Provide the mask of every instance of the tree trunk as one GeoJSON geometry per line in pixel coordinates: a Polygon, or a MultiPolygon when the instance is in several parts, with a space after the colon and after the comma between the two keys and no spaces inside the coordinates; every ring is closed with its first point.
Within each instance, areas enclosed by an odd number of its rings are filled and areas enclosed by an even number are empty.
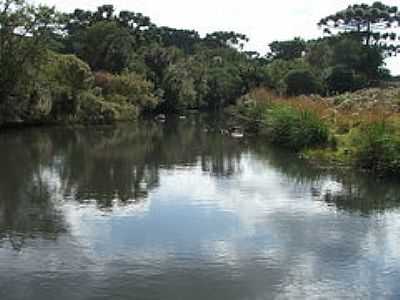
{"type": "Polygon", "coordinates": [[[371,23],[369,20],[367,27],[367,39],[366,44],[369,48],[370,45],[371,33],[371,23]]]}

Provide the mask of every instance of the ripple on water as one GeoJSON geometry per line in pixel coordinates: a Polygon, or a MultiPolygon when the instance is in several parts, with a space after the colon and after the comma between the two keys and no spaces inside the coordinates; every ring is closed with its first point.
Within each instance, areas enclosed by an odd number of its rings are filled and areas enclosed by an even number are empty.
{"type": "Polygon", "coordinates": [[[399,231],[400,227],[400,187],[398,183],[382,182],[357,174],[327,174],[311,167],[291,154],[250,141],[246,143],[201,131],[201,119],[192,123],[160,124],[148,123],[126,126],[105,127],[98,131],[91,129],[44,128],[20,132],[2,137],[7,140],[0,149],[0,300],[43,299],[195,299],[352,298],[396,298],[400,293],[399,231]]]}

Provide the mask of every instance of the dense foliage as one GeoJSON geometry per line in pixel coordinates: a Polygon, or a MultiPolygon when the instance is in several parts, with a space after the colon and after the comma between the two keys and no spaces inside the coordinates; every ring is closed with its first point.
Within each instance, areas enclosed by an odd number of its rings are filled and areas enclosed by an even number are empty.
{"type": "Polygon", "coordinates": [[[45,99],[47,95],[42,95],[38,86],[39,82],[36,80],[40,72],[40,67],[46,62],[46,48],[50,29],[54,27],[54,21],[56,18],[56,14],[54,10],[46,7],[33,7],[20,0],[0,0],[0,123],[12,118],[17,114],[21,116],[29,114],[31,106],[36,106],[45,99]]]}
{"type": "Polygon", "coordinates": [[[348,33],[341,33],[316,40],[307,41],[299,38],[287,41],[276,41],[270,44],[270,53],[263,57],[256,53],[243,50],[248,38],[240,33],[219,31],[202,36],[194,30],[176,29],[154,24],[150,18],[139,13],[127,11],[116,11],[112,5],[103,5],[93,12],[77,9],[71,13],[60,14],[53,8],[29,5],[25,0],[0,0],[0,123],[21,121],[26,122],[58,121],[71,122],[108,122],[135,118],[142,113],[168,113],[192,109],[215,110],[237,103],[237,99],[256,88],[265,87],[288,95],[311,94],[335,94],[375,85],[389,74],[384,68],[384,55],[389,49],[368,41],[374,34],[375,26],[382,24],[394,26],[400,17],[396,9],[376,3],[372,6],[354,6],[345,11],[323,19],[319,25],[325,27],[334,26],[338,29],[355,26],[358,33],[367,31],[367,35],[348,33]]]}
{"type": "Polygon", "coordinates": [[[296,39],[285,41],[275,41],[273,42],[269,45],[270,49],[269,57],[275,59],[292,60],[297,58],[301,58],[303,54],[306,50],[306,42],[303,40],[299,38],[294,38],[296,39]]]}

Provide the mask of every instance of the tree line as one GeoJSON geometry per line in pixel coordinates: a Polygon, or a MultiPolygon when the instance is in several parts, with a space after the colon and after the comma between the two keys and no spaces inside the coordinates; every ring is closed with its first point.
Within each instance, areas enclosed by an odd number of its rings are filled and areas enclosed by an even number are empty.
{"type": "Polygon", "coordinates": [[[269,45],[270,52],[265,56],[243,49],[248,39],[245,34],[219,31],[202,36],[197,31],[172,28],[154,24],[150,18],[140,13],[122,10],[118,11],[111,5],[104,5],[93,11],[77,9],[71,13],[61,13],[47,6],[34,6],[23,0],[0,0],[0,124],[11,122],[107,122],[132,119],[143,113],[166,113],[194,109],[214,110],[235,104],[237,99],[256,87],[267,87],[280,93],[292,95],[317,93],[323,95],[355,90],[378,84],[380,80],[390,77],[389,71],[383,67],[385,57],[396,54],[398,50],[395,27],[399,25],[400,15],[397,8],[377,2],[372,5],[353,5],[342,11],[322,19],[319,25],[324,33],[323,38],[307,41],[299,37],[288,41],[275,41],[269,45]]]}

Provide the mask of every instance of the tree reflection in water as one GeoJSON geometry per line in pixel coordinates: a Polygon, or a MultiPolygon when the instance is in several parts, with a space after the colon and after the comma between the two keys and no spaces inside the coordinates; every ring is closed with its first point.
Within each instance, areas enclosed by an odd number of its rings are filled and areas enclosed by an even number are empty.
{"type": "Polygon", "coordinates": [[[39,128],[5,132],[0,135],[0,243],[9,242],[14,249],[21,249],[28,238],[42,237],[48,239],[54,239],[68,230],[63,214],[60,209],[62,202],[71,201],[83,204],[94,203],[100,211],[112,210],[115,206],[142,205],[147,201],[149,193],[160,186],[160,172],[173,172],[177,168],[199,168],[210,176],[227,178],[241,175],[243,155],[248,155],[278,172],[289,181],[297,184],[311,193],[314,199],[341,210],[366,215],[399,207],[399,186],[393,183],[379,183],[368,177],[350,173],[342,174],[334,174],[319,170],[300,160],[293,154],[268,147],[264,141],[259,139],[236,140],[220,135],[219,129],[224,124],[214,123],[200,115],[183,120],[169,120],[165,125],[151,121],[143,121],[136,124],[73,129],[69,128],[39,128]]]}
{"type": "Polygon", "coordinates": [[[307,186],[315,200],[320,201],[334,208],[348,212],[366,216],[377,213],[381,213],[400,208],[400,185],[393,179],[380,179],[366,174],[362,174],[349,170],[339,170],[335,171],[318,168],[303,160],[300,160],[296,154],[281,149],[271,148],[263,141],[252,141],[252,150],[257,154],[259,159],[268,161],[268,164],[280,172],[291,182],[295,182],[302,187],[307,186]]]}
{"type": "Polygon", "coordinates": [[[138,205],[146,201],[149,192],[160,185],[160,172],[164,170],[172,170],[176,167],[190,167],[199,164],[203,171],[216,176],[231,176],[240,171],[240,156],[244,145],[220,136],[217,131],[212,134],[206,132],[202,116],[183,121],[173,120],[166,124],[160,124],[150,121],[143,121],[136,125],[104,126],[93,128],[40,128],[6,132],[0,135],[0,157],[1,161],[0,178],[0,244],[8,240],[14,249],[21,249],[26,239],[38,236],[48,239],[57,238],[58,234],[67,230],[60,208],[60,203],[71,200],[81,203],[94,202],[99,210],[110,210],[115,205],[138,205]]]}
{"type": "Polygon", "coordinates": [[[57,209],[56,201],[57,187],[53,185],[49,176],[52,165],[53,146],[48,136],[31,130],[20,132],[9,132],[0,136],[0,142],[2,146],[0,150],[1,163],[0,174],[0,244],[8,240],[13,248],[19,250],[24,246],[26,238],[33,238],[37,236],[42,236],[48,239],[55,239],[60,232],[65,232],[65,228],[62,215],[57,209]]]}
{"type": "Polygon", "coordinates": [[[322,192],[319,199],[333,206],[337,209],[365,216],[368,216],[379,213],[385,213],[392,210],[398,209],[400,206],[400,189],[398,184],[390,180],[384,181],[379,181],[378,179],[364,176],[356,173],[349,172],[345,175],[337,175],[334,177],[340,185],[333,185],[333,188],[321,188],[322,192]]]}

